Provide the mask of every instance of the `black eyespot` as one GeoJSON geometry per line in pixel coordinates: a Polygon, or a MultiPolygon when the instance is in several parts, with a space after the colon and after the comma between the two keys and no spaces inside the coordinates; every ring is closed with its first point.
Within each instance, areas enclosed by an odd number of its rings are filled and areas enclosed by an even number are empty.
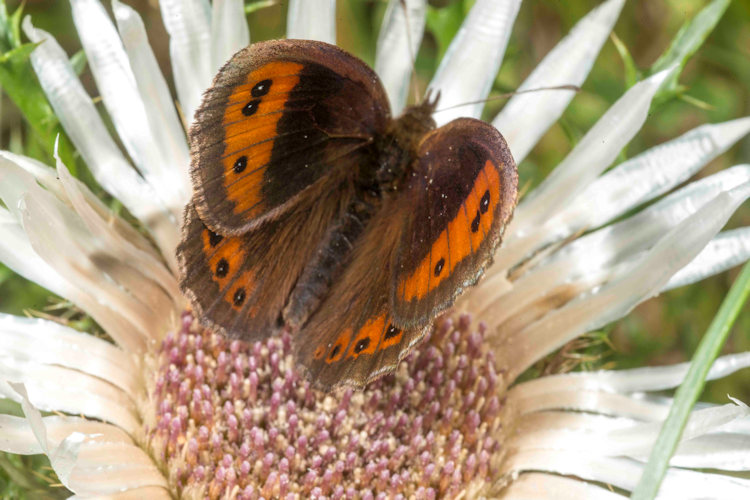
{"type": "Polygon", "coordinates": [[[246,293],[244,288],[238,288],[235,292],[233,298],[233,302],[235,306],[241,306],[244,301],[246,297],[246,293]]]}
{"type": "Polygon", "coordinates": [[[234,163],[233,168],[234,172],[238,174],[244,171],[247,165],[247,156],[239,156],[234,163]]]}
{"type": "Polygon", "coordinates": [[[265,95],[269,92],[271,85],[272,81],[270,79],[266,79],[256,84],[251,90],[251,95],[256,98],[261,97],[265,95]]]}
{"type": "Polygon", "coordinates": [[[369,337],[365,337],[357,343],[354,349],[354,352],[358,354],[367,348],[370,343],[370,339],[369,337]]]}
{"type": "Polygon", "coordinates": [[[254,99],[246,104],[243,108],[242,110],[242,114],[246,116],[250,116],[254,114],[257,110],[260,103],[260,99],[254,99]]]}
{"type": "Polygon", "coordinates": [[[480,212],[478,209],[475,218],[472,220],[471,225],[471,230],[474,234],[478,231],[480,222],[480,212]]]}
{"type": "Polygon", "coordinates": [[[337,344],[332,350],[329,356],[329,359],[331,359],[335,358],[338,353],[339,353],[341,349],[341,345],[339,344],[337,344]]]}
{"type": "Polygon", "coordinates": [[[386,340],[394,337],[398,335],[398,334],[402,331],[391,324],[388,328],[386,332],[385,337],[386,340]]]}
{"type": "Polygon", "coordinates": [[[209,239],[209,243],[211,247],[214,247],[223,240],[223,236],[208,229],[207,228],[209,239]]]}
{"type": "Polygon", "coordinates": [[[224,277],[228,274],[229,270],[229,266],[228,262],[224,259],[222,257],[217,264],[216,269],[216,274],[219,278],[223,278],[224,277]]]}
{"type": "Polygon", "coordinates": [[[445,259],[441,258],[437,263],[435,266],[434,271],[434,275],[438,277],[443,269],[445,263],[445,259]]]}
{"type": "Polygon", "coordinates": [[[485,213],[488,211],[489,207],[490,199],[490,195],[489,190],[486,190],[480,201],[480,209],[481,213],[485,213]]]}

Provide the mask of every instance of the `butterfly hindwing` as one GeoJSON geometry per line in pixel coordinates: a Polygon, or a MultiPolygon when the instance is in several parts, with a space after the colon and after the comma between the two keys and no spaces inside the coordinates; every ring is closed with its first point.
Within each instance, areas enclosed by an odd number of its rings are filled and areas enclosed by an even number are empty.
{"type": "Polygon", "coordinates": [[[192,160],[191,167],[196,209],[208,227],[222,234],[240,234],[278,216],[290,207],[301,193],[325,177],[353,175],[351,171],[370,154],[366,149],[375,135],[385,128],[390,118],[385,92],[375,74],[361,61],[334,46],[318,42],[295,40],[277,40],[254,44],[238,52],[219,72],[197,111],[190,135],[192,160]]]}
{"type": "Polygon", "coordinates": [[[502,136],[493,126],[479,120],[460,118],[428,134],[420,144],[412,172],[401,193],[401,201],[412,207],[395,255],[391,289],[392,314],[395,322],[405,328],[423,325],[452,304],[460,292],[477,281],[490,261],[515,206],[517,197],[517,174],[514,161],[502,136]]]}
{"type": "Polygon", "coordinates": [[[186,210],[183,239],[176,252],[182,269],[180,286],[190,298],[204,324],[217,329],[231,337],[247,340],[256,340],[268,337],[278,329],[280,314],[296,282],[308,261],[312,259],[317,244],[330,226],[340,217],[350,195],[346,183],[339,186],[325,184],[321,191],[306,193],[294,206],[277,218],[239,236],[225,236],[212,230],[201,220],[192,204],[186,210]]]}
{"type": "Polygon", "coordinates": [[[361,386],[394,369],[426,332],[426,327],[402,329],[395,325],[390,309],[390,264],[398,243],[401,217],[394,217],[392,203],[386,202],[383,208],[370,222],[367,229],[355,243],[344,271],[334,283],[323,301],[295,337],[295,356],[317,387],[325,389],[341,385],[361,386]]]}

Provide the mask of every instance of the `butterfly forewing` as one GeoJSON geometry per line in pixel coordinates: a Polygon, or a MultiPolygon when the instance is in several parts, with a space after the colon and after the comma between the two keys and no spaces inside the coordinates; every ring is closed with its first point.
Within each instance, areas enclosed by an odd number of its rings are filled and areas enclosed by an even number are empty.
{"type": "Polygon", "coordinates": [[[359,160],[365,160],[372,154],[365,150],[375,135],[384,129],[389,119],[389,110],[384,90],[374,73],[357,59],[332,45],[300,40],[279,40],[258,43],[240,51],[222,68],[197,111],[190,135],[192,160],[191,173],[196,194],[195,204],[202,220],[213,230],[222,234],[240,234],[276,217],[291,206],[303,191],[326,177],[351,175],[359,160]]]}
{"type": "Polygon", "coordinates": [[[405,328],[420,326],[430,321],[440,312],[451,305],[461,291],[476,282],[491,259],[516,203],[517,193],[517,174],[514,161],[502,136],[494,127],[477,119],[460,118],[428,134],[420,144],[417,159],[400,195],[400,202],[412,207],[395,256],[391,289],[392,314],[396,323],[405,328]]]}

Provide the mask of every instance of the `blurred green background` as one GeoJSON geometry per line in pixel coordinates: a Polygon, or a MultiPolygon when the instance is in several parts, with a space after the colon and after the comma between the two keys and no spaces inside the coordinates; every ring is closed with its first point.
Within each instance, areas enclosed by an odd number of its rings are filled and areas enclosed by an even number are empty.
{"type": "MultiPolygon", "coordinates": [[[[621,155],[620,161],[705,123],[719,122],[750,115],[750,2],[735,0],[699,51],[689,61],[679,80],[686,88],[684,96],[653,107],[645,126],[621,155]]],[[[692,286],[676,289],[641,305],[630,316],[605,330],[609,337],[593,336],[574,355],[587,361],[579,365],[584,369],[668,364],[689,359],[737,273],[735,269],[692,286]]],[[[574,144],[628,87],[623,61],[611,39],[605,45],[579,95],[519,168],[522,185],[534,186],[569,152],[574,144]]],[[[601,1],[595,0],[536,0],[523,3],[493,92],[500,93],[515,89],[541,59],[577,21],[601,1]]],[[[613,31],[629,50],[637,66],[645,71],[667,47],[681,26],[709,3],[705,0],[628,0],[613,31]]],[[[385,0],[339,0],[337,10],[338,44],[372,64],[379,25],[386,5],[385,0]]],[[[450,39],[473,2],[469,0],[431,1],[427,30],[416,61],[419,86],[424,89],[450,39]]],[[[46,310],[60,302],[43,289],[20,278],[0,264],[0,311],[17,314],[46,310]]],[[[52,33],[71,57],[81,49],[72,21],[69,2],[61,0],[26,0],[25,12],[32,16],[35,25],[52,33]]],[[[49,155],[11,101],[4,94],[0,116],[0,147],[35,157],[50,164],[49,155]]],[[[247,2],[252,41],[282,37],[286,26],[286,2],[261,1],[247,2]]],[[[156,0],[124,0],[143,15],[152,46],[166,76],[172,85],[167,38],[156,0]]],[[[709,384],[703,399],[725,404],[727,393],[750,402],[750,374],[741,374],[709,384]]],[[[750,141],[747,137],[704,169],[701,176],[750,160],[750,141]]],[[[724,350],[736,353],[750,349],[750,310],[744,309],[724,350]]],[[[731,220],[728,228],[750,225],[750,207],[747,203],[731,220]]],[[[81,78],[92,96],[98,95],[87,66],[82,69],[81,78]]],[[[485,118],[491,118],[502,105],[501,101],[488,104],[485,118]]],[[[78,160],[79,177],[89,180],[84,165],[78,160]]],[[[17,1],[8,1],[9,13],[19,6],[17,1]]]]}

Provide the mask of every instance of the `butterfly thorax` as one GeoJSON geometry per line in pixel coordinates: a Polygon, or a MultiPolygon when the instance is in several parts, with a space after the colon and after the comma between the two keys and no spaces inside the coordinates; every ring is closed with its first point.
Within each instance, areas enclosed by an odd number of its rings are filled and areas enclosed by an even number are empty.
{"type": "Polygon", "coordinates": [[[436,124],[431,115],[435,108],[436,101],[426,100],[419,105],[408,107],[400,117],[392,121],[384,134],[375,140],[375,146],[378,152],[376,157],[379,161],[377,166],[376,179],[381,192],[397,190],[409,167],[417,157],[417,148],[422,139],[427,133],[436,128],[436,124]]]}

